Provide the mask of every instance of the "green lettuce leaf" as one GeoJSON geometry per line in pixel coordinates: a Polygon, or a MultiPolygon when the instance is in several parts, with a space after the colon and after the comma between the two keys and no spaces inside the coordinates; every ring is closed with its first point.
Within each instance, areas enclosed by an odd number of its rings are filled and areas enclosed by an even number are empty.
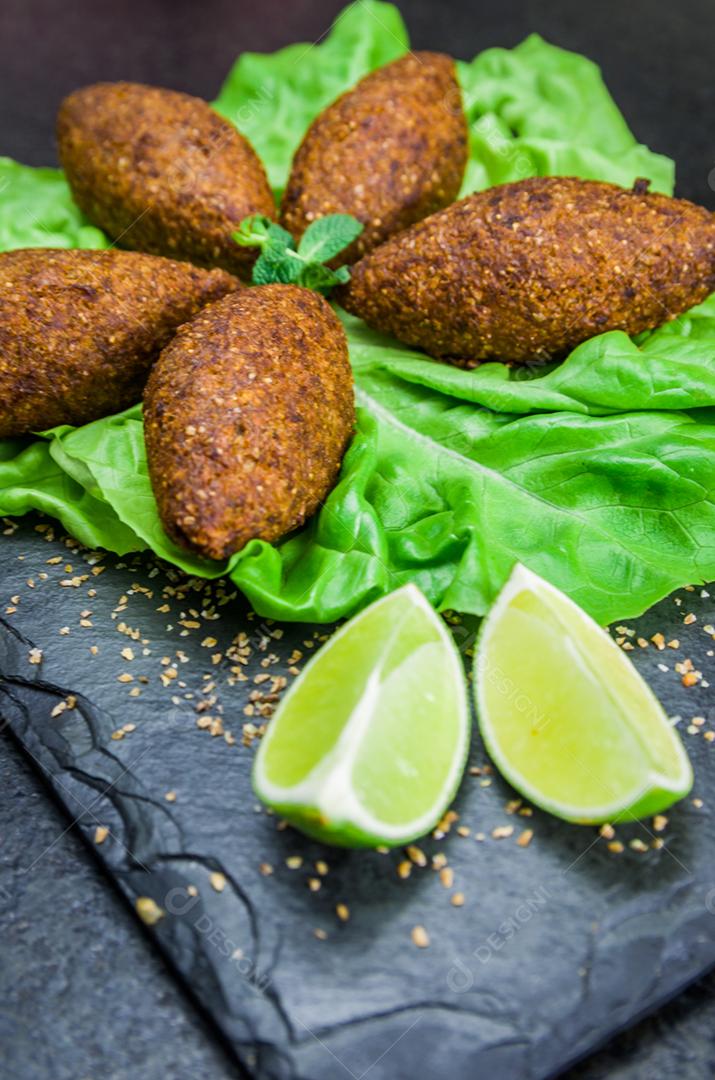
{"type": "Polygon", "coordinates": [[[639,410],[704,409],[715,405],[715,294],[677,319],[634,340],[619,330],[597,336],[577,347],[566,360],[557,366],[508,367],[499,363],[485,363],[470,374],[446,364],[438,364],[376,332],[351,315],[342,315],[351,344],[351,357],[359,382],[385,383],[384,375],[497,411],[519,414],[568,411],[597,415],[639,410]]]}
{"type": "Polygon", "coordinates": [[[461,194],[535,175],[573,175],[588,179],[601,179],[628,186],[639,176],[651,179],[652,189],[672,195],[674,182],[674,162],[638,144],[604,84],[598,66],[582,56],[551,45],[534,34],[512,50],[493,48],[479,54],[471,64],[459,62],[458,69],[470,131],[470,155],[461,194]]]}
{"type": "Polygon", "coordinates": [[[20,440],[1,440],[0,445],[0,514],[8,516],[20,516],[32,510],[40,510],[59,520],[68,533],[90,548],[104,547],[119,554],[142,550],[145,546],[137,534],[121,522],[112,507],[101,499],[96,498],[66,472],[52,457],[50,444],[39,441],[27,444],[20,440]]]}
{"type": "MultiPolygon", "coordinates": [[[[49,451],[54,461],[97,500],[106,504],[127,530],[139,539],[141,547],[151,548],[156,554],[191,574],[209,578],[219,577],[226,571],[226,565],[192,556],[169,539],[161,524],[149,477],[144,441],[141,405],[137,405],[120,414],[97,421],[79,428],[60,427],[46,434],[51,440],[49,451]]],[[[113,546],[104,542],[101,546],[113,546]]]]}
{"type": "Polygon", "coordinates": [[[85,248],[108,248],[109,242],[101,231],[92,226],[73,203],[68,186],[61,171],[49,168],[35,168],[22,165],[8,158],[0,158],[0,252],[22,247],[85,248]]]}
{"type": "MultiPolygon", "coordinates": [[[[38,441],[0,441],[0,514],[21,514],[34,507],[55,516],[82,542],[122,553],[147,547],[189,573],[202,576],[230,575],[262,615],[291,620],[329,621],[346,615],[404,581],[417,581],[435,606],[482,614],[517,558],[553,581],[602,621],[635,615],[679,585],[715,577],[715,296],[676,321],[634,340],[614,331],[582,344],[560,367],[512,369],[492,363],[469,373],[434,362],[344,315],[359,398],[358,427],[335,488],[307,526],[275,546],[256,540],[226,563],[207,563],[176,547],[163,532],[148,479],[140,407],[77,429],[57,428],[38,441]]],[[[628,183],[641,174],[663,191],[672,185],[672,164],[637,144],[590,62],[532,37],[512,51],[492,49],[459,68],[470,120],[471,157],[464,190],[536,173],[570,172],[628,183]]],[[[368,1],[348,8],[324,43],[239,59],[216,105],[244,130],[267,162],[273,185],[281,188],[303,129],[321,108],[365,73],[403,53],[408,42],[396,8],[368,1]]],[[[103,246],[107,241],[74,209],[61,173],[4,163],[0,174],[0,245],[103,246]]]]}
{"type": "Polygon", "coordinates": [[[588,419],[574,414],[544,415],[509,419],[437,398],[380,406],[363,391],[360,425],[338,484],[309,528],[276,548],[257,543],[233,566],[231,575],[260,613],[283,619],[325,620],[344,615],[409,580],[418,584],[437,608],[484,614],[517,559],[555,583],[602,622],[633,616],[683,583],[715,575],[714,506],[715,428],[680,413],[638,413],[588,419]]]}

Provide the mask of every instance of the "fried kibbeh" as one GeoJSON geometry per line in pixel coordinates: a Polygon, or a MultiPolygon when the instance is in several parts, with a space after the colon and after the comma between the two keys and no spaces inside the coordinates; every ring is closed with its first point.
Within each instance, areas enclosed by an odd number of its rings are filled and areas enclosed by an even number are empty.
{"type": "Polygon", "coordinates": [[[471,195],[387,242],[353,267],[351,281],[335,296],[346,309],[370,325],[434,356],[468,367],[486,359],[522,363],[562,358],[585,339],[612,329],[634,334],[657,327],[705,299],[715,288],[715,214],[687,201],[647,192],[647,181],[637,181],[632,190],[606,183],[565,177],[543,177],[499,186],[471,195]]]}
{"type": "Polygon", "coordinates": [[[175,542],[209,559],[225,559],[255,537],[273,542],[297,527],[313,514],[334,485],[354,423],[353,381],[344,329],[327,302],[319,294],[295,285],[271,285],[243,290],[212,305],[180,330],[156,363],[144,394],[145,437],[150,476],[164,528],[175,542]]]}
{"type": "Polygon", "coordinates": [[[440,53],[420,52],[409,54],[369,74],[320,114],[309,128],[295,156],[281,208],[281,222],[297,239],[316,218],[335,213],[350,213],[364,224],[364,232],[340,257],[340,263],[352,263],[390,236],[452,203],[459,193],[467,158],[467,127],[453,59],[440,53]]]}
{"type": "Polygon", "coordinates": [[[218,266],[247,279],[256,253],[236,245],[231,236],[243,218],[253,213],[275,218],[276,207],[262,163],[247,140],[203,100],[179,92],[126,82],[96,84],[77,90],[64,99],[57,116],[58,153],[75,201],[88,218],[122,247],[162,255],[209,267],[218,266]]]}
{"type": "Polygon", "coordinates": [[[139,401],[152,364],[180,324],[194,316],[202,306],[241,287],[239,280],[221,270],[206,270],[156,256],[113,250],[64,250],[32,248],[0,253],[0,437],[20,436],[62,424],[80,425],[119,411],[139,401]]]}

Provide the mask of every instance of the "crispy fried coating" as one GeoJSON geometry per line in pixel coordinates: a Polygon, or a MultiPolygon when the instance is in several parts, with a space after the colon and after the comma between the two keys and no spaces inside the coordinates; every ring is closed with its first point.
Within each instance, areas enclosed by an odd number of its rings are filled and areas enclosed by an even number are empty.
{"type": "Polygon", "coordinates": [[[123,247],[193,262],[198,265],[222,267],[246,279],[256,253],[236,245],[231,236],[244,216],[255,213],[275,217],[276,208],[263,166],[249,142],[227,121],[202,100],[183,93],[127,82],[95,84],[75,91],[62,101],[57,120],[58,152],[75,200],[90,220],[123,247]]]}
{"type": "Polygon", "coordinates": [[[112,250],[19,249],[0,254],[0,437],[18,436],[62,424],[80,425],[119,411],[139,401],[152,364],[178,326],[197,313],[202,306],[240,287],[240,281],[221,270],[206,270],[155,256],[112,250]]]}
{"type": "Polygon", "coordinates": [[[150,474],[164,528],[176,542],[208,558],[221,559],[242,548],[250,539],[276,540],[302,524],[315,511],[334,485],[354,423],[353,383],[344,329],[327,302],[319,294],[294,285],[270,285],[245,290],[210,306],[180,330],[158,360],[145,391],[145,436],[150,474]]]}
{"type": "Polygon", "coordinates": [[[632,191],[610,184],[564,177],[547,177],[506,184],[469,196],[391,240],[358,263],[337,299],[369,324],[433,355],[468,367],[487,358],[520,363],[561,358],[582,341],[615,328],[633,334],[659,326],[707,297],[715,288],[715,215],[689,202],[647,192],[647,181],[637,181],[632,191]]]}
{"type": "Polygon", "coordinates": [[[309,128],[295,156],[281,208],[281,223],[298,239],[312,220],[336,212],[350,213],[365,225],[363,233],[337,261],[351,263],[397,232],[450,204],[458,195],[467,159],[467,127],[453,59],[445,55],[425,51],[407,55],[368,75],[320,114],[309,128]]]}

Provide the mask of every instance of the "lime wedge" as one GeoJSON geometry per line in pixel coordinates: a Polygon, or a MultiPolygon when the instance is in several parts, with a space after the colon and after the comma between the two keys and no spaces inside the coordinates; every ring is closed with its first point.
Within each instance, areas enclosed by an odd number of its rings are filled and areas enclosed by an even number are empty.
{"type": "Polygon", "coordinates": [[[647,684],[608,634],[568,597],[522,565],[517,565],[481,627],[475,662],[474,682],[479,727],[488,751],[498,769],[517,791],[535,804],[566,820],[585,824],[645,817],[663,810],[689,792],[693,781],[692,769],[680,739],[647,684]]]}
{"type": "Polygon", "coordinates": [[[306,834],[332,844],[352,847],[401,845],[431,830],[450,803],[463,771],[469,741],[469,713],[462,660],[445,625],[416,586],[409,585],[377,601],[344,625],[306,666],[281,703],[258,750],[253,771],[254,790],[263,802],[306,834]]]}

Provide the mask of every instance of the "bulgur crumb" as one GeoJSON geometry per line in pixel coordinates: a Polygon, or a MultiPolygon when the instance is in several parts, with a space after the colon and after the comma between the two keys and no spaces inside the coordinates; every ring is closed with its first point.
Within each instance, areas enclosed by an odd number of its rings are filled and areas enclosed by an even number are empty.
{"type": "Polygon", "coordinates": [[[142,921],[148,926],[156,925],[165,915],[165,912],[151,897],[139,896],[135,903],[135,910],[142,921]]]}
{"type": "Polygon", "coordinates": [[[212,888],[219,893],[224,891],[226,884],[226,879],[223,873],[215,871],[210,874],[209,879],[212,888]]]}
{"type": "Polygon", "coordinates": [[[426,948],[429,946],[430,942],[429,936],[424,926],[417,925],[412,928],[411,935],[412,941],[415,946],[419,948],[426,948]]]}

